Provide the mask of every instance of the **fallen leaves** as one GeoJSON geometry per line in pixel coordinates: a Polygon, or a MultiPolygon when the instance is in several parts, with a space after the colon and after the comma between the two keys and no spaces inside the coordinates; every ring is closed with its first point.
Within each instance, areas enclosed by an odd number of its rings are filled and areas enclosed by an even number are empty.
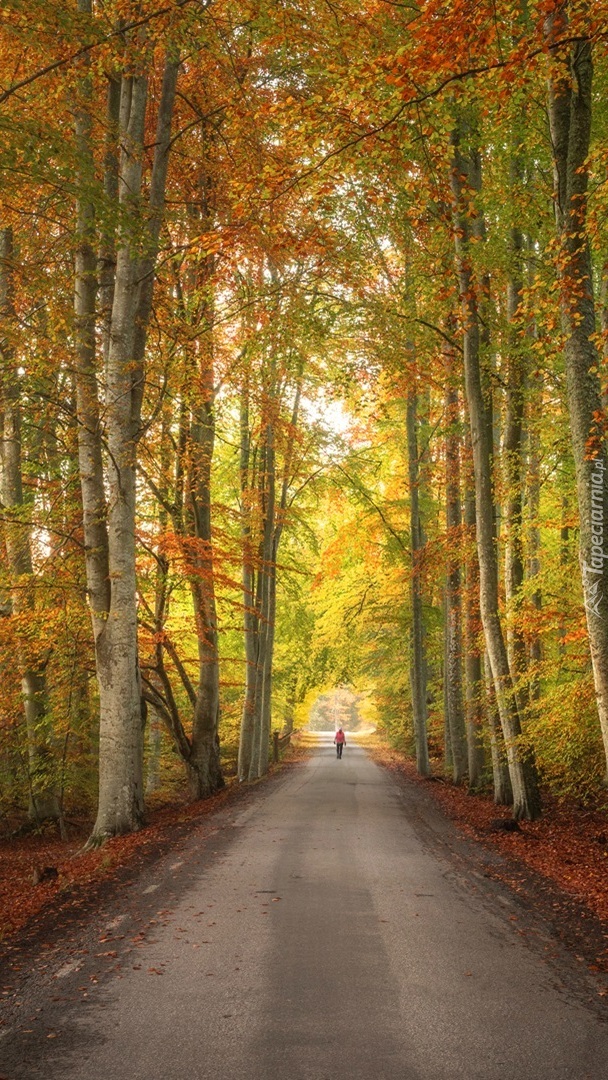
{"type": "MultiPolygon", "coordinates": [[[[82,851],[90,830],[90,822],[82,819],[72,826],[70,841],[62,841],[53,830],[0,841],[0,936],[7,936],[23,928],[52,903],[54,910],[75,908],[105,880],[115,877],[129,865],[143,864],[147,857],[154,857],[165,849],[176,854],[180,835],[187,837],[191,834],[193,825],[201,830],[201,836],[209,836],[208,820],[231,799],[243,798],[247,794],[230,785],[210,799],[188,805],[166,806],[149,814],[149,825],[134,834],[114,838],[101,848],[87,852],[82,851]],[[32,887],[32,869],[37,865],[58,867],[58,876],[32,887]]],[[[183,862],[176,863],[174,858],[173,868],[181,868],[183,862]]]]}

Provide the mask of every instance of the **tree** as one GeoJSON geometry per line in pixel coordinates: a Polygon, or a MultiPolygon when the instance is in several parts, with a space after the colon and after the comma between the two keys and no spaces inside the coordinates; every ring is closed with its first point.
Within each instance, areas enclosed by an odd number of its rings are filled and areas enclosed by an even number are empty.
{"type": "Polygon", "coordinates": [[[446,429],[445,464],[446,480],[446,526],[448,551],[446,574],[446,669],[445,674],[447,715],[454,783],[463,783],[468,773],[468,759],[462,687],[462,654],[463,650],[462,613],[461,535],[460,430],[460,415],[458,387],[454,380],[455,350],[451,344],[447,343],[444,349],[445,361],[445,411],[446,429]]]}
{"type": "Polygon", "coordinates": [[[555,216],[559,246],[558,273],[570,420],[580,526],[580,560],[585,607],[598,711],[605,750],[608,758],[608,567],[604,543],[608,504],[608,471],[604,435],[605,421],[599,376],[592,261],[587,226],[588,157],[590,145],[592,109],[592,45],[586,25],[573,28],[578,35],[574,44],[562,45],[560,39],[570,35],[569,3],[560,3],[548,18],[546,30],[551,59],[549,90],[549,115],[553,152],[555,187],[555,216]]]}
{"type": "MultiPolygon", "coordinates": [[[[4,336],[0,343],[0,412],[2,423],[0,444],[2,505],[5,517],[4,536],[8,566],[11,579],[10,605],[14,616],[21,621],[35,618],[36,594],[32,588],[33,572],[30,513],[31,505],[24,492],[22,449],[22,423],[19,381],[15,356],[14,337],[17,325],[14,295],[15,256],[13,231],[10,226],[0,230],[0,314],[4,322],[4,336]]],[[[22,645],[19,658],[27,739],[30,817],[38,823],[47,819],[61,819],[61,812],[50,757],[48,718],[49,706],[44,656],[36,655],[37,650],[22,645]]],[[[26,637],[24,625],[19,636],[25,644],[26,637]]]]}
{"type": "MultiPolygon", "coordinates": [[[[77,212],[78,252],[76,263],[77,379],[80,466],[87,559],[87,583],[91,601],[100,701],[99,806],[90,844],[100,843],[108,836],[136,829],[143,821],[142,704],[137,635],[136,535],[136,448],[141,435],[141,411],[144,387],[146,334],[151,310],[155,262],[159,246],[170,146],[171,123],[180,61],[169,49],[166,59],[157,116],[155,148],[147,211],[143,205],[142,178],[149,77],[145,70],[146,56],[122,72],[118,135],[120,149],[117,206],[116,264],[104,378],[105,394],[103,432],[100,424],[94,332],[95,291],[93,233],[95,206],[91,199],[93,152],[90,142],[90,81],[86,79],[80,89],[84,97],[76,111],[76,136],[82,168],[77,212]],[[102,439],[108,451],[104,462],[102,439]]],[[[91,0],[79,0],[82,13],[92,16],[91,0]]]]}
{"type": "Polygon", "coordinates": [[[498,576],[493,514],[492,469],[492,436],[483,394],[481,377],[479,320],[476,288],[471,267],[469,249],[470,228],[466,206],[466,186],[471,167],[462,150],[464,131],[459,124],[454,130],[452,141],[454,152],[451,174],[454,212],[454,239],[462,312],[465,383],[473,452],[476,500],[476,521],[480,579],[480,607],[486,643],[502,728],[505,740],[514,800],[513,809],[515,817],[536,818],[540,812],[540,800],[532,751],[521,745],[521,723],[502,628],[498,603],[498,576]]]}

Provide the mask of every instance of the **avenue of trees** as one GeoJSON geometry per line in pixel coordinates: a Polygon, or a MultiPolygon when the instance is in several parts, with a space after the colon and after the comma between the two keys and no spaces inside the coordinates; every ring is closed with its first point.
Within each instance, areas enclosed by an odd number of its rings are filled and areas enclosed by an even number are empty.
{"type": "Polygon", "coordinates": [[[147,795],[169,778],[198,800],[219,790],[229,773],[253,781],[268,770],[271,730],[299,726],[315,700],[337,686],[429,775],[432,766],[531,819],[541,814],[541,790],[587,800],[605,785],[608,751],[608,470],[605,409],[608,392],[608,3],[584,0],[356,0],[9,0],[0,38],[0,815],[63,822],[72,807],[92,811],[91,845],[142,825],[147,795]]]}

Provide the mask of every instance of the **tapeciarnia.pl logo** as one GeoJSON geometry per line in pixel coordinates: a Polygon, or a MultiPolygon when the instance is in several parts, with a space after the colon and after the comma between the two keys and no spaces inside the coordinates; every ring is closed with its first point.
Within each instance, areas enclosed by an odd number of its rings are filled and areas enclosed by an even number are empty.
{"type": "Polygon", "coordinates": [[[608,557],[604,550],[604,475],[605,465],[602,458],[597,458],[591,476],[591,540],[590,563],[583,560],[585,608],[597,617],[601,617],[600,605],[603,598],[601,587],[605,561],[608,557]]]}

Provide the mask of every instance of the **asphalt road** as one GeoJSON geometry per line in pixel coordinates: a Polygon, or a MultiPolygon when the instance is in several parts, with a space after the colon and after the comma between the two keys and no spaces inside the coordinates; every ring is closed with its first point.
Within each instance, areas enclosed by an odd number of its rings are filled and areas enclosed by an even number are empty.
{"type": "Polygon", "coordinates": [[[224,811],[211,838],[191,837],[178,851],[135,880],[125,896],[103,906],[80,937],[51,950],[43,965],[24,975],[23,1004],[0,1041],[0,1080],[262,1080],[536,1080],[597,1080],[607,1074],[608,1028],[593,1000],[594,987],[547,936],[523,933],[515,897],[481,876],[473,863],[451,858],[456,834],[421,794],[405,797],[400,787],[350,740],[341,762],[330,745],[321,747],[308,762],[260,790],[250,806],[224,811]]]}

